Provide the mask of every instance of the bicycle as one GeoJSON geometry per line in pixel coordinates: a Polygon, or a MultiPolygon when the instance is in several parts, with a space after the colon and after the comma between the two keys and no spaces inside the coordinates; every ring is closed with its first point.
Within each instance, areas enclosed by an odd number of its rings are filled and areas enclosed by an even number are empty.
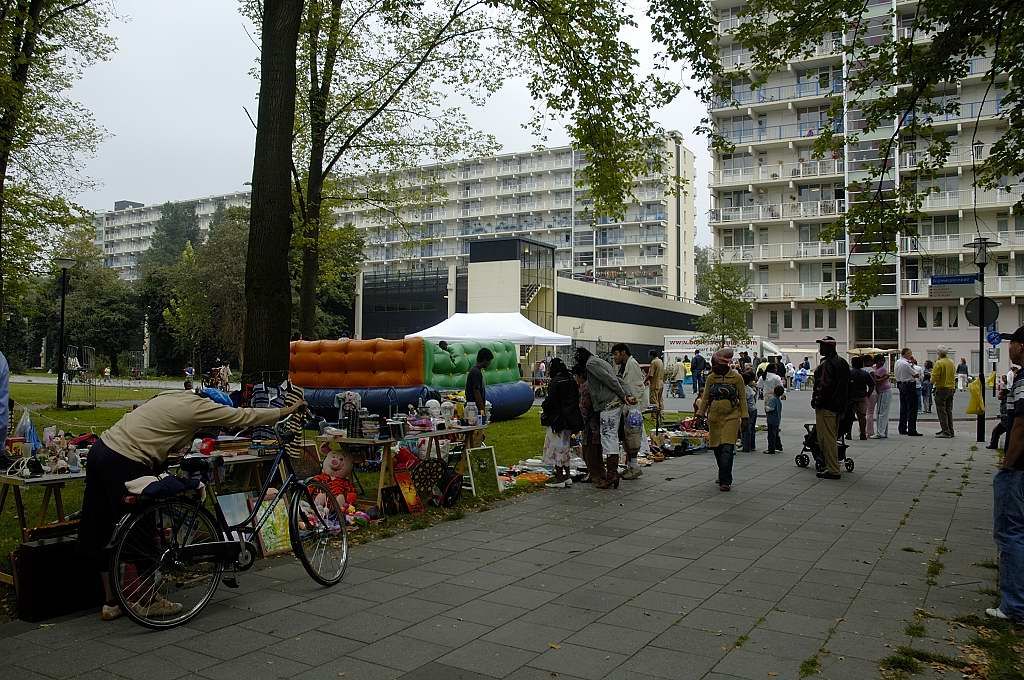
{"type": "Polygon", "coordinates": [[[342,581],[349,560],[345,513],[327,487],[314,479],[299,480],[284,447],[293,434],[284,432],[291,415],[273,427],[279,444],[273,467],[261,485],[259,496],[245,521],[229,525],[216,498],[216,478],[224,464],[222,456],[191,456],[181,459],[179,470],[200,477],[209,493],[214,514],[205,507],[203,495],[197,491],[153,501],[136,500],[119,523],[113,534],[110,579],[122,611],[139,625],[154,629],[170,629],[190,621],[209,603],[222,579],[227,587],[238,587],[236,574],[252,567],[257,557],[254,540],[283,498],[288,498],[288,531],[293,551],[313,580],[328,587],[342,581]],[[284,482],[261,515],[260,511],[279,469],[284,482]],[[235,572],[225,577],[224,571],[230,568],[235,572]]]}

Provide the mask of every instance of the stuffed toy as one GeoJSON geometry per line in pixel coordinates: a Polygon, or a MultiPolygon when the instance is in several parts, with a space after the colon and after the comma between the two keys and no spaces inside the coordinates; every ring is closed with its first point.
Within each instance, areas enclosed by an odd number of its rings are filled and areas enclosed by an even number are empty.
{"type": "MultiPolygon", "coordinates": [[[[339,453],[332,450],[325,455],[322,467],[322,472],[313,478],[327,487],[336,498],[340,507],[346,509],[354,505],[357,495],[355,486],[351,480],[354,464],[353,456],[349,452],[339,453]]],[[[315,503],[321,507],[326,507],[326,498],[320,492],[314,499],[315,503]]]]}

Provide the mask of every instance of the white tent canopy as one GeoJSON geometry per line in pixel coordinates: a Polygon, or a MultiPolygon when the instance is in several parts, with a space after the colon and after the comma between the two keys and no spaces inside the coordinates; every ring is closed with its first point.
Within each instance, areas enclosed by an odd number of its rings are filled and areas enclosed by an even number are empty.
{"type": "Polygon", "coordinates": [[[572,345],[572,337],[555,333],[533,323],[518,313],[457,313],[446,320],[434,326],[406,336],[407,338],[418,337],[434,341],[504,341],[526,345],[563,346],[572,345]]]}

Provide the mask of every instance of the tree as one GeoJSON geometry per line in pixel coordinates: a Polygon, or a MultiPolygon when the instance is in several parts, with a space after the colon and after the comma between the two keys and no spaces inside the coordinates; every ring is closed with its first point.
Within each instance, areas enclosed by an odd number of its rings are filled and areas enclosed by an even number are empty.
{"type": "Polygon", "coordinates": [[[296,47],[303,10],[303,0],[263,0],[261,19],[260,88],[253,170],[250,222],[245,278],[246,315],[243,348],[242,384],[285,378],[288,370],[291,309],[291,296],[288,266],[289,243],[292,235],[292,204],[291,181],[292,133],[295,120],[296,74],[296,47]]]}
{"type": "Polygon", "coordinates": [[[712,265],[704,278],[708,299],[703,303],[708,308],[708,312],[698,319],[698,329],[703,335],[705,341],[723,347],[729,344],[745,344],[751,340],[746,318],[751,310],[751,303],[744,299],[748,289],[749,279],[747,272],[735,266],[717,263],[712,265]]]}
{"type": "Polygon", "coordinates": [[[4,322],[9,280],[15,283],[14,293],[23,292],[25,257],[47,249],[59,227],[77,222],[85,212],[62,197],[83,186],[77,175],[82,154],[93,151],[102,133],[87,110],[65,96],[86,67],[108,58],[114,48],[113,39],[104,32],[112,13],[108,0],[0,0],[0,264],[0,326],[4,322]]]}
{"type": "Polygon", "coordinates": [[[699,246],[695,246],[695,257],[696,289],[695,298],[696,302],[703,304],[707,303],[709,299],[709,291],[706,279],[711,272],[711,265],[710,260],[711,248],[699,246]]]}
{"type": "Polygon", "coordinates": [[[211,330],[212,324],[211,312],[207,294],[207,282],[200,278],[196,255],[191,243],[187,243],[176,264],[170,271],[172,290],[167,306],[161,314],[169,328],[179,350],[188,355],[190,364],[195,365],[198,357],[211,330]]]}
{"type": "Polygon", "coordinates": [[[199,245],[201,237],[195,204],[190,202],[176,203],[167,202],[161,206],[161,217],[155,228],[150,247],[143,255],[141,265],[142,270],[174,265],[178,262],[187,244],[199,245]]]}
{"type": "MultiPolygon", "coordinates": [[[[843,153],[844,146],[857,154],[845,156],[848,168],[853,164],[857,179],[847,185],[845,214],[820,236],[825,241],[848,233],[852,251],[865,256],[848,274],[849,297],[861,303],[880,293],[885,269],[892,266],[899,236],[914,236],[923,199],[939,187],[932,181],[949,158],[951,147],[947,127],[935,125],[936,121],[958,120],[971,131],[972,186],[978,190],[1002,190],[1024,178],[1024,98],[1020,85],[1024,72],[1024,5],[1014,0],[986,2],[949,2],[945,0],[919,0],[894,37],[894,13],[877,11],[877,4],[848,0],[748,0],[732,35],[740,48],[751,52],[751,63],[747,74],[752,89],[761,86],[767,77],[801,55],[812,56],[826,37],[829,47],[844,56],[844,96],[835,96],[823,134],[815,143],[815,157],[843,153]],[[980,140],[972,123],[984,115],[1001,119],[1008,126],[997,141],[980,140]],[[978,102],[961,103],[955,85],[968,73],[980,78],[984,91],[978,102]],[[901,143],[913,148],[914,163],[906,166],[906,154],[896,163],[901,143]],[[988,156],[975,150],[978,140],[987,143],[988,156]],[[831,35],[843,35],[841,42],[832,40],[831,35]],[[851,124],[843,129],[844,114],[851,124]]],[[[665,57],[688,62],[699,83],[697,93],[707,105],[720,98],[731,99],[735,73],[725,73],[717,52],[717,19],[710,6],[699,0],[652,0],[649,10],[656,39],[665,46],[665,57]]],[[[717,149],[727,152],[732,145],[703,121],[717,149]]]]}

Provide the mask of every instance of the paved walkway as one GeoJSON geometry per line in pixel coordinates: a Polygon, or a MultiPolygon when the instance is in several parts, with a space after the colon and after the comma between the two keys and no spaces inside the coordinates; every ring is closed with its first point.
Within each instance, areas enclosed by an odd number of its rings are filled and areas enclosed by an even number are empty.
{"type": "Polygon", "coordinates": [[[791,416],[784,430],[785,455],[740,454],[732,493],[720,493],[714,485],[714,461],[710,453],[675,459],[649,468],[641,480],[604,493],[585,485],[528,495],[466,518],[355,548],[346,582],[328,591],[313,585],[296,562],[286,558],[241,578],[241,590],[220,589],[215,602],[186,628],[160,633],[146,631],[125,620],[104,624],[93,614],[39,626],[18,622],[0,626],[0,678],[136,678],[140,680],[247,678],[462,680],[509,678],[518,680],[795,678],[818,662],[818,677],[833,680],[879,678],[878,661],[903,643],[955,654],[948,639],[964,635],[936,619],[925,619],[926,638],[910,638],[903,632],[919,607],[942,616],[979,612],[993,600],[978,589],[993,586],[994,572],[974,564],[992,558],[990,484],[994,461],[988,450],[971,451],[968,437],[950,441],[933,439],[934,425],[923,426],[929,436],[854,443],[855,472],[838,481],[818,481],[812,471],[793,466],[801,424],[791,416]]]}

